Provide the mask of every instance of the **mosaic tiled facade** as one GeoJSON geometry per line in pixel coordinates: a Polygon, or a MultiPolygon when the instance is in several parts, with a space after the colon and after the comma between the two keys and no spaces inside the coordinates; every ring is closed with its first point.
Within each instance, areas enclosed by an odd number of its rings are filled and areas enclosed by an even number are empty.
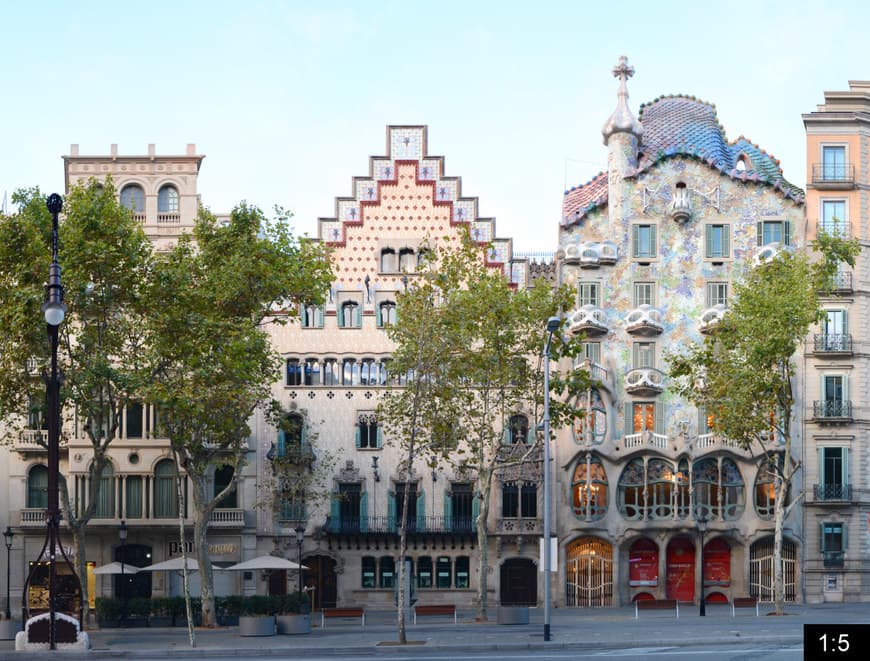
{"type": "MultiPolygon", "coordinates": [[[[588,606],[617,605],[648,597],[698,600],[702,588],[711,602],[749,595],[771,598],[769,571],[773,527],[771,503],[760,451],[744,451],[709,432],[705,415],[669,388],[665,355],[697,340],[727,307],[731,281],[765,254],[803,245],[803,192],[783,179],[777,160],[743,137],[728,143],[713,106],[693,97],[667,96],[644,105],[636,119],[627,106],[627,81],[634,71],[623,59],[613,73],[620,79],[617,108],[602,130],[609,155],[608,171],[565,193],[557,257],[559,279],[576,287],[578,304],[568,315],[568,331],[584,335],[587,364],[601,384],[582,401],[590,420],[560,434],[558,445],[556,515],[561,551],[560,576],[566,605],[588,606]],[[699,510],[709,519],[703,589],[699,533],[695,518],[699,510]]],[[[786,524],[789,599],[799,598],[801,517],[793,514],[786,524]]]]}

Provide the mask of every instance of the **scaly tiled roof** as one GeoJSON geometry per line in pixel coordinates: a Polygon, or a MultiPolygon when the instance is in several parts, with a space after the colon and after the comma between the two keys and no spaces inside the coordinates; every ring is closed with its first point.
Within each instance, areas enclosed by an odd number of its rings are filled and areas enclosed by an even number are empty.
{"type": "MultiPolygon", "coordinates": [[[[727,142],[725,131],[719,123],[715,106],[691,96],[675,95],[657,98],[650,103],[641,105],[639,119],[643,128],[643,136],[639,151],[636,175],[652,167],[659,161],[676,156],[695,158],[735,180],[758,183],[770,186],[799,203],[804,202],[804,191],[784,178],[778,160],[757,145],[742,136],[732,143],[727,142]],[[738,164],[742,159],[744,169],[738,169],[738,164]]],[[[607,175],[599,175],[589,183],[566,191],[563,206],[562,225],[569,225],[580,220],[591,210],[607,202],[607,175]]]]}

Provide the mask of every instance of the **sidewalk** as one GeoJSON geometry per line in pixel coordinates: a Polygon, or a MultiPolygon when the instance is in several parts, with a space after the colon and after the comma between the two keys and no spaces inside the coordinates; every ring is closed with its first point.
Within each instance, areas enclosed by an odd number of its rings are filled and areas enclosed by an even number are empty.
{"type": "MultiPolygon", "coordinates": [[[[456,625],[447,617],[436,616],[421,618],[419,625],[407,624],[407,640],[426,650],[508,650],[560,648],[589,649],[626,648],[728,643],[735,640],[776,645],[797,645],[802,642],[804,623],[870,623],[870,603],[853,604],[796,605],[788,608],[785,617],[765,616],[772,609],[766,604],[760,607],[761,617],[756,617],[753,611],[741,611],[733,618],[728,606],[707,605],[707,617],[699,617],[697,606],[680,607],[680,619],[660,611],[642,612],[636,620],[633,607],[598,609],[561,608],[551,610],[551,642],[543,642],[543,610],[532,608],[530,625],[499,625],[495,623],[496,609],[492,608],[491,623],[475,623],[472,611],[461,611],[456,625]]],[[[312,633],[299,636],[239,637],[237,627],[196,630],[197,648],[190,648],[186,628],[154,628],[106,629],[89,631],[93,648],[88,657],[132,658],[145,653],[165,652],[175,657],[194,657],[216,652],[252,658],[284,654],[291,648],[295,654],[337,652],[367,654],[387,653],[396,649],[397,634],[394,611],[367,612],[365,628],[350,620],[330,620],[322,629],[316,613],[312,617],[312,633]]],[[[14,651],[12,641],[0,641],[0,659],[27,657],[14,651]]]]}

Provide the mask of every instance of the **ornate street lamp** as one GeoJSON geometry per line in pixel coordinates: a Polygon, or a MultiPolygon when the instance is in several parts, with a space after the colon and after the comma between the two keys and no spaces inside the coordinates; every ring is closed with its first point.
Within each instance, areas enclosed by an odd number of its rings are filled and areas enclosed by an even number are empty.
{"type": "Polygon", "coordinates": [[[126,605],[127,590],[125,580],[126,545],[128,534],[127,524],[126,526],[125,520],[121,520],[118,534],[120,543],[119,548],[119,554],[121,562],[121,579],[120,583],[121,591],[121,595],[126,605]]]}
{"type": "Polygon", "coordinates": [[[700,535],[700,561],[701,565],[700,576],[700,585],[699,616],[706,616],[706,609],[704,583],[704,567],[705,563],[704,544],[704,539],[708,522],[705,514],[699,512],[697,519],[697,524],[700,535]]]}
{"type": "Polygon", "coordinates": [[[302,590],[302,565],[301,556],[305,533],[305,527],[300,524],[294,530],[296,534],[297,547],[298,579],[298,595],[299,603],[301,606],[302,590]]]}
{"type": "Polygon", "coordinates": [[[550,605],[551,559],[550,548],[551,544],[550,497],[550,416],[549,412],[550,396],[550,348],[553,334],[558,331],[561,322],[559,317],[553,316],[548,319],[546,326],[548,333],[543,355],[544,370],[543,455],[544,490],[543,551],[544,591],[544,641],[550,641],[550,605]]]}
{"type": "Polygon", "coordinates": [[[10,556],[14,533],[8,525],[3,534],[5,544],[7,551],[7,575],[6,606],[5,615],[7,621],[11,620],[11,610],[10,587],[10,556]]]}

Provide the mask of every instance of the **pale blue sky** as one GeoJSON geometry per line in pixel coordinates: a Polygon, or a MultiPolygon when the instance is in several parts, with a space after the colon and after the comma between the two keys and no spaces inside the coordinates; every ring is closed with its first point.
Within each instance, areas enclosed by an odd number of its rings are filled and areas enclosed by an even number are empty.
{"type": "Polygon", "coordinates": [[[182,153],[190,141],[205,156],[198,185],[204,203],[215,211],[227,211],[242,198],[266,209],[277,203],[295,210],[297,232],[316,234],[316,217],[333,215],[335,197],[351,194],[351,177],[368,173],[368,156],[384,154],[387,124],[428,124],[430,153],[446,156],[446,174],[463,177],[463,194],[478,197],[480,215],[496,217],[498,236],[513,236],[518,251],[554,250],[564,188],[584,182],[607,165],[600,130],[615,106],[617,83],[610,72],[621,53],[638,71],[629,84],[631,109],[662,94],[686,93],[715,104],[729,140],[743,134],[780,159],[787,178],[804,187],[805,144],[801,113],[813,111],[826,90],[847,89],[849,79],[870,79],[870,2],[727,2],[512,2],[308,2],[248,1],[52,2],[37,0],[2,4],[0,48],[4,97],[0,114],[0,192],[37,184],[46,192],[63,191],[62,157],[77,142],[83,154],[104,154],[117,142],[120,154],[145,154],[149,143],[156,143],[158,153],[182,153]]]}

